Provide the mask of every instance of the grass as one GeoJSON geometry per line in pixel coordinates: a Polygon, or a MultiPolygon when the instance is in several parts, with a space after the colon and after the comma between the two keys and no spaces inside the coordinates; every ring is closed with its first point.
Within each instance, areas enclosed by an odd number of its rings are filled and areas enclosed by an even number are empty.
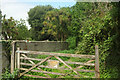
{"type": "MultiPolygon", "coordinates": [[[[45,68],[41,68],[42,70],[50,72],[62,73],[66,73],[70,75],[63,76],[62,78],[72,78],[74,77],[72,76],[77,74],[71,70],[61,70],[55,69],[45,68]]],[[[85,62],[91,59],[78,58],[68,57],[59,57],[64,61],[79,62],[85,62]]],[[[74,50],[65,50],[61,51],[53,52],[54,53],[65,53],[74,54],[74,50]]],[[[42,73],[34,72],[29,71],[27,74],[33,75],[37,75],[45,77],[47,76],[42,73]]],[[[84,72],[80,72],[78,73],[86,76],[87,76],[91,77],[89,78],[94,77],[94,73],[84,72]]],[[[94,67],[90,66],[84,66],[81,68],[79,69],[93,70],[94,70],[94,67]]],[[[49,56],[46,55],[40,55],[35,58],[42,59],[43,59],[49,56]]],[[[60,75],[48,74],[51,78],[58,78],[59,76],[60,75]]],[[[67,64],[69,65],[73,68],[77,68],[75,67],[80,66],[80,65],[71,64],[67,64]]],[[[64,64],[63,63],[59,63],[59,67],[63,66],[64,64]]],[[[54,57],[50,58],[50,59],[54,60],[58,60],[54,57]]],[[[31,77],[23,76],[22,78],[33,78],[31,77]]],[[[47,62],[43,62],[45,63],[42,63],[42,65],[47,65],[47,62]]],[[[34,61],[34,63],[38,63],[40,61],[34,61]]],[[[66,65],[64,68],[68,68],[66,65]]],[[[36,70],[38,69],[36,68],[35,68],[36,70]]],[[[23,66],[26,67],[28,66],[23,66]]]]}

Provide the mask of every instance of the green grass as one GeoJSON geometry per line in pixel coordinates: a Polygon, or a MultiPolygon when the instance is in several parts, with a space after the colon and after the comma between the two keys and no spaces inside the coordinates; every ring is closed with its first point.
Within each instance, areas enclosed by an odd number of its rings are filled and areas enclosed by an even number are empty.
{"type": "MultiPolygon", "coordinates": [[[[63,73],[70,74],[62,77],[63,78],[72,78],[74,77],[72,76],[77,74],[71,70],[63,70],[55,69],[45,68],[41,68],[42,70],[50,72],[63,73]]],[[[78,58],[68,57],[59,57],[64,61],[79,62],[86,62],[91,59],[78,58]]],[[[53,52],[54,53],[65,53],[74,54],[74,50],[65,50],[61,51],[53,52]]],[[[91,77],[89,78],[94,77],[94,73],[84,72],[80,72],[78,73],[86,76],[87,76],[91,77]]],[[[31,72],[26,73],[32,75],[37,75],[45,77],[47,76],[42,73],[34,72],[29,71],[31,72]]],[[[90,66],[84,66],[81,68],[79,69],[93,70],[94,70],[94,67],[90,66]]],[[[40,59],[44,59],[49,56],[45,55],[38,55],[40,56],[36,56],[36,58],[40,59]]],[[[48,74],[51,78],[58,78],[59,76],[60,75],[48,74]]],[[[71,64],[67,64],[69,65],[73,68],[77,68],[75,67],[80,66],[80,65],[71,64]]],[[[59,67],[63,66],[64,64],[63,63],[59,63],[59,67]]],[[[58,60],[54,57],[50,58],[50,59],[54,60],[58,60]]],[[[45,63],[42,63],[42,65],[47,65],[47,62],[43,62],[45,63]]],[[[31,78],[33,77],[28,77],[24,76],[21,78],[31,78]]],[[[40,61],[35,61],[33,62],[37,63],[40,61]]],[[[64,68],[68,68],[66,65],[64,68]]],[[[27,67],[25,66],[24,66],[25,68],[27,67]]],[[[37,69],[36,67],[35,69],[37,69]]]]}

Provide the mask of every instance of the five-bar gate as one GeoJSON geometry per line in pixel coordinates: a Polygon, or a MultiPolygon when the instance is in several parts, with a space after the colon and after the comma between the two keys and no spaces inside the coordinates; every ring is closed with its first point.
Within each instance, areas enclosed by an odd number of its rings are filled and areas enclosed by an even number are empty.
{"type": "Polygon", "coordinates": [[[35,51],[20,50],[19,47],[17,50],[14,57],[15,57],[14,60],[15,60],[14,63],[14,69],[18,68],[19,70],[19,77],[24,76],[34,77],[39,78],[53,78],[53,76],[50,75],[55,75],[54,77],[57,78],[62,78],[68,76],[70,76],[74,78],[79,78],[90,77],[82,74],[80,73],[83,72],[88,72],[95,73],[95,77],[93,78],[98,78],[100,77],[99,68],[99,58],[98,47],[96,44],[95,49],[95,55],[88,55],[74,54],[58,53],[45,52],[35,51]],[[89,66],[92,67],[93,65],[94,70],[83,69],[81,68],[86,66],[89,67],[89,66]],[[83,58],[88,60],[85,63],[85,59],[84,62],[80,62],[79,58],[80,59],[84,59],[83,58]],[[79,60],[77,61],[73,61],[73,59],[79,60]],[[32,74],[29,73],[34,73],[34,75],[32,74]],[[39,56],[41,57],[38,57],[39,56]]]}

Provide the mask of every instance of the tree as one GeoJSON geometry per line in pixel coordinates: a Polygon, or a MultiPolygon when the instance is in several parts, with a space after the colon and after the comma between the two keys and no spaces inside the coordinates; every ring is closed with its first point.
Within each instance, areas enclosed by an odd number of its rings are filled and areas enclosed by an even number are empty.
{"type": "Polygon", "coordinates": [[[70,16],[68,9],[69,11],[69,8],[63,8],[59,9],[55,9],[46,13],[45,17],[45,21],[43,22],[44,26],[44,27],[41,33],[42,34],[46,33],[50,35],[55,37],[55,40],[59,40],[64,41],[67,39],[68,35],[68,27],[70,23],[71,18],[71,14],[70,16]]]}
{"type": "Polygon", "coordinates": [[[2,35],[3,39],[7,40],[11,40],[15,38],[14,37],[15,35],[19,35],[18,34],[17,30],[15,26],[16,26],[15,20],[11,17],[9,18],[11,19],[6,19],[4,14],[2,21],[2,35]]]}
{"type": "Polygon", "coordinates": [[[30,38],[30,34],[28,29],[25,23],[25,20],[20,19],[20,21],[16,21],[16,26],[18,33],[18,35],[16,35],[16,39],[19,40],[25,40],[30,38]]]}
{"type": "Polygon", "coordinates": [[[82,33],[81,35],[80,31],[82,27],[88,27],[85,25],[89,24],[85,21],[87,20],[91,17],[89,17],[90,15],[93,11],[92,8],[93,10],[96,6],[93,7],[94,4],[93,3],[83,2],[77,2],[75,5],[70,8],[70,14],[72,15],[71,24],[69,28],[69,30],[71,34],[70,33],[69,38],[71,38],[75,39],[76,44],[73,44],[77,46],[76,47],[78,46],[78,42],[82,40],[82,33]]]}
{"type": "Polygon", "coordinates": [[[14,20],[11,16],[10,19],[6,19],[5,16],[4,16],[2,20],[2,39],[7,40],[21,40],[29,38],[29,32],[26,25],[25,26],[25,21],[21,19],[20,21],[14,20]]]}
{"type": "Polygon", "coordinates": [[[29,10],[28,14],[29,18],[28,21],[31,27],[31,31],[30,29],[31,33],[31,38],[35,40],[42,40],[46,39],[47,35],[45,37],[45,34],[43,38],[43,35],[42,37],[40,33],[43,27],[44,15],[45,17],[46,12],[51,11],[53,8],[49,5],[45,6],[37,6],[29,10]]]}
{"type": "Polygon", "coordinates": [[[118,15],[120,10],[120,4],[118,3],[98,3],[100,2],[94,3],[82,3],[78,2],[73,8],[72,10],[74,14],[72,15],[75,17],[72,17],[73,23],[78,24],[78,26],[76,25],[71,28],[77,27],[76,28],[77,28],[75,33],[77,34],[78,32],[80,40],[79,41],[76,53],[81,54],[94,54],[94,47],[96,44],[99,45],[100,61],[100,68],[101,78],[114,78],[119,77],[120,74],[118,73],[120,72],[119,67],[120,69],[119,64],[120,57],[119,50],[120,46],[119,43],[120,37],[119,39],[120,32],[119,34],[120,27],[119,29],[118,23],[120,22],[119,19],[118,15]],[[79,25],[80,27],[79,29],[78,27],[79,25]]]}

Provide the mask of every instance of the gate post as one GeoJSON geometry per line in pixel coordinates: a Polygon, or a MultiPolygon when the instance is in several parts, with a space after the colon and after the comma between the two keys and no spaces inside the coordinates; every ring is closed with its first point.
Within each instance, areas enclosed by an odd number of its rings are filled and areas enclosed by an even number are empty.
{"type": "Polygon", "coordinates": [[[95,76],[96,78],[100,78],[99,67],[99,50],[98,52],[99,48],[98,50],[98,45],[95,45],[95,76]]]}
{"type": "Polygon", "coordinates": [[[15,41],[14,41],[10,44],[12,45],[12,49],[11,60],[11,74],[14,70],[15,65],[14,67],[15,60],[14,62],[15,58],[14,60],[15,54],[15,41]]]}
{"type": "Polygon", "coordinates": [[[20,69],[20,51],[19,53],[20,48],[17,48],[17,52],[18,50],[17,55],[17,68],[20,69]]]}

